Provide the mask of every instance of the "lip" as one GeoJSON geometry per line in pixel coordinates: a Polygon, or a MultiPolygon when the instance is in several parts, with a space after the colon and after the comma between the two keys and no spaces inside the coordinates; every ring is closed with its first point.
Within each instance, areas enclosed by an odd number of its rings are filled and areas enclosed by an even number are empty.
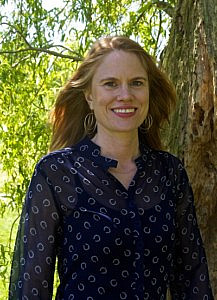
{"type": "Polygon", "coordinates": [[[115,107],[111,108],[112,112],[117,116],[123,118],[128,118],[134,116],[136,113],[137,108],[132,106],[117,106],[119,107],[115,107]],[[122,110],[132,110],[128,112],[121,111],[122,110]],[[117,111],[118,110],[120,111],[117,111]]]}
{"type": "Polygon", "coordinates": [[[119,106],[110,108],[113,110],[116,109],[137,109],[137,107],[131,106],[127,105],[129,106],[126,105],[124,106],[119,106]]]}

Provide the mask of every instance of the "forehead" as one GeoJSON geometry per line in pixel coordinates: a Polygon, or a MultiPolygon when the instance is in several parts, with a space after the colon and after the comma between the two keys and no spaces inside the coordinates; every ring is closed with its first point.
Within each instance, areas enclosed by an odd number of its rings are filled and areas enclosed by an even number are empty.
{"type": "Polygon", "coordinates": [[[147,73],[145,69],[145,67],[140,58],[134,53],[121,50],[113,50],[105,56],[99,64],[95,71],[95,73],[94,77],[108,76],[112,76],[127,75],[132,76],[147,75],[147,73]]]}

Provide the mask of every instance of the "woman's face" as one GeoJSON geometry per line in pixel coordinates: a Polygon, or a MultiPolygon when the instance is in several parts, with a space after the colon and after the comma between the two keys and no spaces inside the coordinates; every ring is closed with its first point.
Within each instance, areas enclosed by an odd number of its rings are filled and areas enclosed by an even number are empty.
{"type": "Polygon", "coordinates": [[[133,53],[126,52],[121,50],[114,50],[106,56],[98,67],[93,77],[90,92],[86,95],[91,109],[94,111],[97,123],[97,135],[102,134],[132,133],[137,135],[138,128],[143,122],[147,115],[149,107],[149,89],[148,76],[146,71],[138,57],[133,53]]]}

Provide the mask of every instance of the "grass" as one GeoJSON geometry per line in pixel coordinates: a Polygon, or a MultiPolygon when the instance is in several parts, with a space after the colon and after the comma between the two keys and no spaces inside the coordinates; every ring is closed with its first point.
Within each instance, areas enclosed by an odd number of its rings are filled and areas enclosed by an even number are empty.
{"type": "MultiPolygon", "coordinates": [[[[1,162],[0,165],[0,175],[1,173],[0,182],[0,300],[8,300],[9,281],[10,279],[11,263],[15,240],[20,217],[17,211],[13,211],[12,208],[7,206],[7,198],[3,192],[2,186],[3,188],[4,183],[7,179],[7,175],[2,169],[1,162]]],[[[54,282],[54,286],[53,299],[55,299],[56,291],[57,287],[59,283],[57,272],[55,272],[54,282]]]]}
{"type": "Polygon", "coordinates": [[[8,297],[8,289],[10,273],[10,264],[11,260],[10,253],[13,250],[16,234],[18,223],[18,221],[14,224],[11,238],[11,242],[10,240],[11,230],[12,225],[17,218],[17,212],[15,212],[8,208],[6,208],[6,209],[3,216],[0,216],[0,270],[0,300],[6,300],[8,297]]]}
{"type": "MultiPolygon", "coordinates": [[[[13,250],[16,237],[17,229],[19,222],[19,217],[17,213],[6,207],[3,217],[0,214],[0,300],[4,300],[8,299],[8,289],[10,276],[11,262],[11,258],[10,254],[13,250]],[[11,233],[11,229],[13,222],[14,224],[12,232],[12,236],[11,233]],[[11,237],[11,242],[10,239],[10,235],[11,237]]],[[[54,286],[54,295],[56,294],[56,290],[58,283],[58,278],[57,273],[55,273],[54,286]]],[[[53,296],[54,300],[55,296],[53,296]]]]}

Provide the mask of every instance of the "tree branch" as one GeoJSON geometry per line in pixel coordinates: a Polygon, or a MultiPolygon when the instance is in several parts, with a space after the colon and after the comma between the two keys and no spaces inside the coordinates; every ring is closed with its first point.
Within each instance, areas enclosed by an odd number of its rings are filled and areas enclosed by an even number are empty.
{"type": "Polygon", "coordinates": [[[162,13],[160,9],[159,14],[159,22],[160,20],[159,24],[158,33],[155,45],[154,53],[156,54],[157,50],[160,37],[162,24],[162,13]]]}
{"type": "Polygon", "coordinates": [[[31,46],[24,35],[18,28],[11,24],[6,22],[2,22],[1,24],[0,22],[0,25],[6,25],[10,27],[16,31],[23,39],[26,44],[30,47],[31,47],[31,46]]]}
{"type": "Polygon", "coordinates": [[[64,54],[54,51],[50,50],[46,48],[39,48],[30,46],[29,48],[15,50],[1,51],[0,50],[0,54],[14,54],[24,52],[30,51],[41,52],[48,53],[46,54],[52,55],[58,57],[64,58],[71,59],[74,61],[80,61],[83,59],[80,57],[74,56],[66,54],[64,54]]]}
{"type": "Polygon", "coordinates": [[[58,48],[59,47],[64,49],[70,52],[75,54],[75,52],[77,56],[78,54],[77,55],[76,51],[74,51],[70,48],[63,45],[48,45],[50,46],[46,47],[46,49],[54,48],[58,48]]]}
{"type": "Polygon", "coordinates": [[[20,63],[28,59],[28,57],[29,59],[31,55],[29,53],[28,55],[22,58],[18,61],[13,64],[12,63],[12,68],[16,68],[20,63]]]}
{"type": "Polygon", "coordinates": [[[137,18],[136,22],[134,23],[137,24],[144,15],[145,13],[145,9],[137,18]]]}
{"type": "MultiPolygon", "coordinates": [[[[147,11],[148,10],[153,6],[151,5],[155,5],[159,10],[163,10],[165,12],[171,17],[173,17],[174,9],[174,7],[168,3],[167,3],[163,1],[156,0],[152,0],[151,2],[146,5],[146,9],[143,10],[137,18],[136,23],[138,23],[139,22],[142,17],[143,19],[143,17],[147,11]]],[[[143,4],[143,0],[142,0],[142,2],[143,4]]]]}
{"type": "Polygon", "coordinates": [[[13,54],[30,51],[41,52],[48,53],[46,54],[52,55],[58,57],[64,58],[71,59],[74,61],[80,61],[83,59],[76,54],[76,56],[73,56],[68,54],[64,54],[60,52],[52,51],[54,50],[49,50],[50,48],[59,47],[60,47],[72,53],[74,53],[75,52],[71,49],[65,46],[61,45],[49,45],[48,47],[44,47],[40,48],[31,46],[31,44],[29,43],[24,35],[18,28],[11,24],[6,22],[2,22],[0,25],[6,25],[15,30],[22,38],[28,47],[28,48],[21,49],[15,50],[10,50],[0,51],[0,54],[13,54]]]}
{"type": "Polygon", "coordinates": [[[164,11],[171,17],[173,17],[174,11],[174,7],[168,3],[163,1],[156,0],[152,0],[152,4],[156,5],[157,8],[164,11]]]}

